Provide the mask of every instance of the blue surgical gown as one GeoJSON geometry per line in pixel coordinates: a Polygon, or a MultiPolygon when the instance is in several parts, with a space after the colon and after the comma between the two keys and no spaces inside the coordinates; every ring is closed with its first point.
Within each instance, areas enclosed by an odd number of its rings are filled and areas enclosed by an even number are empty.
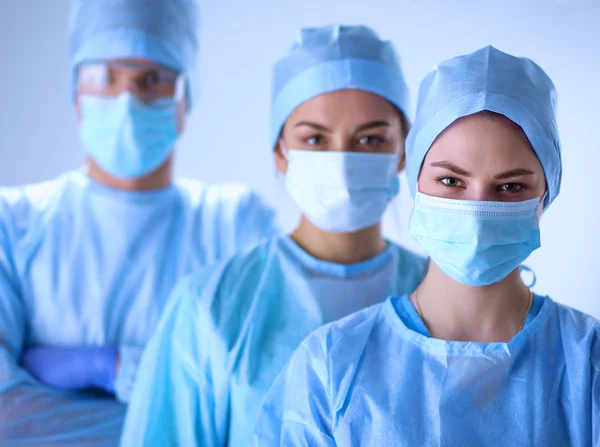
{"type": "Polygon", "coordinates": [[[294,350],[311,331],[326,323],[383,300],[391,293],[412,291],[419,284],[425,264],[424,259],[397,245],[389,244],[386,250],[372,259],[352,265],[340,265],[316,259],[305,252],[290,237],[280,237],[263,244],[247,254],[237,256],[208,275],[192,277],[179,286],[162,321],[145,354],[128,412],[123,435],[123,446],[248,446],[252,439],[255,422],[264,395],[294,350]]]}
{"type": "Polygon", "coordinates": [[[273,212],[245,187],[234,185],[211,186],[191,181],[178,182],[167,188],[152,192],[124,192],[104,187],[90,180],[83,172],[72,172],[45,183],[0,190],[0,445],[77,445],[116,445],[124,417],[124,406],[111,399],[59,393],[42,386],[18,365],[22,350],[29,345],[109,345],[119,348],[121,366],[115,382],[116,396],[124,403],[128,400],[141,352],[155,329],[164,304],[177,280],[190,273],[259,243],[273,233],[273,212]]]}
{"type": "Polygon", "coordinates": [[[472,447],[491,446],[595,447],[600,445],[600,323],[593,318],[544,297],[536,296],[524,328],[509,343],[484,343],[445,341],[431,338],[408,297],[395,297],[316,331],[302,343],[268,394],[256,428],[256,446],[360,446],[364,445],[405,447],[424,446],[472,447]]]}

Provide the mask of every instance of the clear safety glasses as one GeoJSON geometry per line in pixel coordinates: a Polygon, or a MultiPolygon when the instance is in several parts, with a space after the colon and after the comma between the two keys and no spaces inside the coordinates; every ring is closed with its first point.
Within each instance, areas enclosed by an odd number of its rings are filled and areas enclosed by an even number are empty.
{"type": "Polygon", "coordinates": [[[155,64],[119,61],[84,63],[78,67],[77,89],[79,94],[88,95],[96,95],[110,97],[115,97],[126,91],[130,92],[135,95],[144,103],[150,103],[158,99],[167,98],[173,98],[177,101],[182,100],[185,94],[185,76],[175,70],[155,64]]]}

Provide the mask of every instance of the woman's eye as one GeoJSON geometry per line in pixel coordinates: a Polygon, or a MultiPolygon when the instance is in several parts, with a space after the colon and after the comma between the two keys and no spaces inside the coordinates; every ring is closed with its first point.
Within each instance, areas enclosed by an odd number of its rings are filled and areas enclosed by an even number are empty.
{"type": "Polygon", "coordinates": [[[456,178],[452,177],[445,177],[440,179],[441,183],[449,187],[456,187],[460,185],[460,180],[456,178]]]}
{"type": "Polygon", "coordinates": [[[522,191],[524,188],[522,184],[516,183],[508,183],[500,186],[500,190],[502,191],[509,192],[513,193],[522,191]]]}
{"type": "Polygon", "coordinates": [[[383,140],[382,138],[375,136],[363,136],[358,139],[359,144],[364,145],[373,145],[380,144],[383,140]]]}
{"type": "Polygon", "coordinates": [[[317,145],[322,143],[323,142],[323,138],[321,136],[317,135],[316,136],[312,136],[306,139],[305,142],[310,145],[317,145]]]}

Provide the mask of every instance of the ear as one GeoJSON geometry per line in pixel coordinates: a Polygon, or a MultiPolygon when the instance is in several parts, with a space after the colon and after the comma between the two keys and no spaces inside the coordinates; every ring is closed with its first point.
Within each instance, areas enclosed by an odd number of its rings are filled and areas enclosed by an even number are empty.
{"type": "Polygon", "coordinates": [[[275,165],[278,172],[283,175],[287,174],[288,166],[288,161],[284,155],[280,144],[279,139],[273,152],[274,160],[275,165]]]}

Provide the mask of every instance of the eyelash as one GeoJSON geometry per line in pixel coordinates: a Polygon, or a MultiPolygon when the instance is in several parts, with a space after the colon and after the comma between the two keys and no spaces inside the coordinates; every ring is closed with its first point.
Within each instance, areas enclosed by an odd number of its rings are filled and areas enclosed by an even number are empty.
{"type": "MultiPolygon", "coordinates": [[[[372,146],[384,143],[385,142],[384,138],[378,136],[370,135],[366,135],[358,138],[357,140],[357,144],[367,145],[372,146]],[[369,139],[374,141],[368,142],[360,142],[364,139],[369,139]]],[[[304,140],[305,143],[312,145],[318,145],[323,139],[323,135],[312,135],[304,140]],[[315,138],[319,142],[311,142],[311,140],[315,140],[315,138]]]]}
{"type": "Polygon", "coordinates": [[[305,143],[312,145],[317,145],[320,143],[318,142],[311,143],[311,140],[316,139],[318,139],[320,142],[323,138],[322,135],[312,135],[304,140],[305,143]]]}
{"type": "Polygon", "coordinates": [[[445,182],[445,180],[455,180],[457,183],[464,184],[462,181],[455,177],[446,176],[442,176],[437,178],[436,181],[440,183],[444,186],[448,188],[455,188],[460,187],[459,184],[455,185],[450,185],[445,182]]]}
{"type": "Polygon", "coordinates": [[[375,145],[383,143],[385,140],[382,138],[378,136],[372,135],[365,135],[358,138],[358,143],[360,144],[371,145],[375,145]],[[360,141],[364,139],[367,139],[374,140],[369,143],[363,143],[360,141]]]}
{"type": "MultiPolygon", "coordinates": [[[[515,194],[521,192],[527,188],[524,184],[516,182],[512,182],[510,183],[506,183],[498,186],[496,191],[515,194]],[[518,188],[515,190],[503,189],[508,186],[514,186],[518,188]]],[[[440,183],[444,186],[448,188],[454,188],[461,187],[460,184],[464,185],[464,183],[459,179],[455,177],[447,176],[443,176],[436,179],[440,183]],[[455,185],[449,185],[444,181],[450,179],[454,180],[459,184],[455,185]]]]}
{"type": "Polygon", "coordinates": [[[502,192],[513,193],[517,193],[522,191],[526,189],[526,185],[520,183],[514,182],[510,182],[512,183],[507,183],[499,186],[498,190],[502,192]],[[502,189],[503,187],[510,186],[508,185],[518,187],[516,191],[514,190],[510,190],[502,189]]]}

